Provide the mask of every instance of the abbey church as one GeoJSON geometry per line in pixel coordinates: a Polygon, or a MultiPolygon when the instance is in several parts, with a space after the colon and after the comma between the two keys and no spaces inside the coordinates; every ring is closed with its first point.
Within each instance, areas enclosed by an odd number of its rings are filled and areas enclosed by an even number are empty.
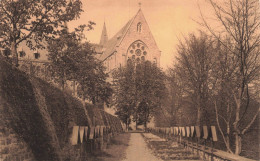
{"type": "Polygon", "coordinates": [[[98,57],[103,62],[106,67],[108,72],[110,72],[114,69],[126,65],[127,61],[131,60],[137,62],[148,60],[152,62],[157,64],[157,66],[160,66],[160,57],[161,53],[156,43],[147,23],[141,9],[139,9],[137,13],[133,18],[129,20],[123,28],[110,39],[108,39],[108,35],[105,23],[104,22],[103,30],[101,36],[100,43],[95,47],[98,53],[100,53],[98,57]]]}

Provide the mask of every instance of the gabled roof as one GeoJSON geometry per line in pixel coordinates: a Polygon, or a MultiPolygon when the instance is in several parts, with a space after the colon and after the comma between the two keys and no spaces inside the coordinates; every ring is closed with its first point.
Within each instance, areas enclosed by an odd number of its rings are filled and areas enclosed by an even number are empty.
{"type": "Polygon", "coordinates": [[[135,16],[127,22],[125,26],[116,34],[103,45],[103,54],[98,58],[103,61],[104,60],[108,57],[114,52],[117,45],[120,44],[120,43],[126,34],[133,21],[138,14],[140,11],[141,13],[141,9],[139,9],[139,10],[135,16]]]}

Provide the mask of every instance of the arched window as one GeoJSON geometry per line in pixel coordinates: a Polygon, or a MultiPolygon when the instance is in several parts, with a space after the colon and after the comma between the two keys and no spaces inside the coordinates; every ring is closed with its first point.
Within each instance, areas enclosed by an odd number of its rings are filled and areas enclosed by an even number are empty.
{"type": "Polygon", "coordinates": [[[139,34],[142,30],[142,25],[140,21],[137,25],[137,32],[139,32],[139,34]]]}

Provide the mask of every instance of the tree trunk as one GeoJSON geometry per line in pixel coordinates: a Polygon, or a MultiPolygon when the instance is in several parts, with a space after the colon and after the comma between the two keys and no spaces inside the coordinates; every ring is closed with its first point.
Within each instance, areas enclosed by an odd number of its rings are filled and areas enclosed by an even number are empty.
{"type": "Polygon", "coordinates": [[[200,125],[201,121],[200,123],[201,119],[201,110],[200,106],[197,110],[197,117],[196,124],[199,125],[200,125]]]}
{"type": "Polygon", "coordinates": [[[64,79],[63,78],[61,82],[62,90],[63,92],[65,88],[65,86],[64,79]]]}
{"type": "Polygon", "coordinates": [[[242,149],[242,140],[241,136],[237,133],[235,133],[235,146],[236,144],[235,154],[239,155],[241,153],[242,149]]]}
{"type": "Polygon", "coordinates": [[[85,91],[83,86],[81,86],[82,94],[82,99],[84,107],[85,109],[85,91]]]}
{"type": "Polygon", "coordinates": [[[236,97],[236,95],[234,95],[234,99],[235,99],[236,106],[235,121],[233,125],[234,125],[235,137],[235,145],[236,149],[235,150],[235,154],[239,155],[241,152],[241,148],[242,146],[240,133],[239,126],[238,124],[240,120],[240,116],[241,102],[241,95],[242,95],[241,93],[242,89],[237,93],[239,93],[238,96],[239,98],[236,97]]]}
{"type": "Polygon", "coordinates": [[[136,115],[136,121],[135,119],[136,123],[136,129],[137,131],[138,123],[138,117],[137,119],[138,115],[137,117],[137,111],[135,115],[136,115]]]}
{"type": "Polygon", "coordinates": [[[226,138],[226,147],[228,152],[233,153],[230,147],[230,139],[228,135],[224,138],[226,138]]]}
{"type": "Polygon", "coordinates": [[[227,127],[226,132],[227,130],[226,134],[227,132],[225,139],[226,137],[226,147],[228,152],[233,153],[230,146],[230,121],[231,117],[228,116],[231,115],[230,105],[228,101],[227,108],[227,110],[228,118],[226,123],[227,127]]]}
{"type": "Polygon", "coordinates": [[[16,42],[14,41],[12,41],[11,44],[11,52],[13,63],[17,68],[19,66],[18,59],[18,55],[16,46],[16,42]]]}
{"type": "Polygon", "coordinates": [[[147,129],[147,121],[145,121],[144,124],[145,132],[147,129]]]}
{"type": "Polygon", "coordinates": [[[129,130],[130,120],[128,117],[127,122],[127,132],[129,130]]]}

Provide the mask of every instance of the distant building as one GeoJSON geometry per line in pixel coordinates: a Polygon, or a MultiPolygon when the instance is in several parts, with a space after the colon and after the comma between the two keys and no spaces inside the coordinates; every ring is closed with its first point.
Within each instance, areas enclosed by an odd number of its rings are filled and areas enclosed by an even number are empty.
{"type": "Polygon", "coordinates": [[[160,66],[160,57],[161,53],[156,43],[147,23],[141,9],[139,9],[137,13],[133,18],[129,20],[123,28],[110,39],[108,39],[107,28],[106,30],[106,25],[104,22],[103,30],[101,36],[100,43],[95,45],[98,53],[100,53],[99,59],[103,62],[106,67],[108,72],[111,72],[112,70],[120,67],[126,65],[127,61],[132,60],[138,63],[145,60],[148,60],[160,66]]]}

